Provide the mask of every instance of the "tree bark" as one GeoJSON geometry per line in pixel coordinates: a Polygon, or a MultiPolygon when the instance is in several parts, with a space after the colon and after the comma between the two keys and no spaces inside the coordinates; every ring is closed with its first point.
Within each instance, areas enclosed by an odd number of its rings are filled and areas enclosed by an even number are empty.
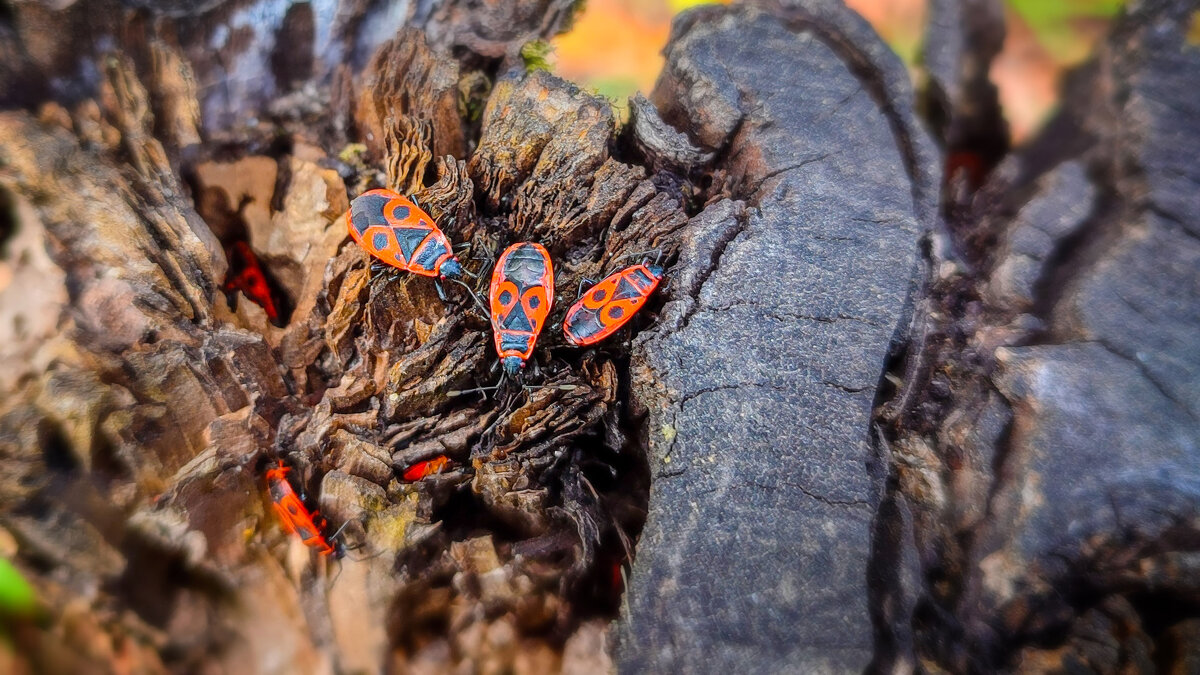
{"type": "Polygon", "coordinates": [[[1195,577],[1200,398],[1196,157],[1200,152],[1192,8],[1184,0],[1140,2],[1065,89],[1064,108],[1040,138],[1010,154],[987,69],[1002,39],[995,2],[931,3],[927,88],[914,95],[904,67],[859,17],[834,1],[796,0],[693,9],[676,19],[659,83],[621,125],[608,102],[523,61],[521,46],[566,30],[577,7],[569,0],[315,3],[254,0],[18,2],[0,12],[0,233],[0,461],[0,551],[36,589],[40,611],[6,618],[14,640],[0,644],[0,664],[36,671],[446,672],[803,672],[1186,671],[1195,666],[1200,623],[1195,577]],[[559,287],[536,354],[542,388],[453,395],[495,381],[489,321],[458,285],[443,304],[428,278],[374,276],[342,220],[352,197],[379,185],[413,195],[437,220],[485,289],[490,258],[513,241],[538,240],[551,251],[559,287]],[[669,282],[627,329],[597,349],[571,349],[556,329],[583,278],[598,278],[648,250],[661,251],[669,282]],[[265,493],[264,470],[279,460],[352,551],[339,562],[318,556],[279,527],[265,493]],[[416,481],[404,477],[424,461],[446,459],[447,469],[416,481]],[[254,292],[247,269],[262,269],[268,291],[254,292]]]}

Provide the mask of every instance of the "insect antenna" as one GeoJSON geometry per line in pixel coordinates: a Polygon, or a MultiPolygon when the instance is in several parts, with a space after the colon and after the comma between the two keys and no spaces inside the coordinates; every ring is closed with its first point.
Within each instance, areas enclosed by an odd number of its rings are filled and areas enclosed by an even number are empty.
{"type": "Polygon", "coordinates": [[[614,263],[621,260],[638,257],[645,258],[651,254],[655,255],[655,264],[657,264],[661,258],[663,253],[661,249],[652,249],[646,251],[627,253],[612,259],[610,262],[614,263]]]}
{"type": "Polygon", "coordinates": [[[346,520],[327,540],[332,541],[338,538],[349,524],[350,524],[351,520],[346,520]]]}
{"type": "MultiPolygon", "coordinates": [[[[362,522],[363,518],[346,520],[327,540],[334,548],[333,558],[340,561],[343,557],[347,557],[356,562],[361,562],[378,557],[387,551],[382,549],[371,555],[361,557],[347,556],[347,552],[355,551],[362,548],[366,547],[366,543],[364,542],[353,545],[346,545],[340,538],[343,532],[349,524],[355,520],[362,522]]],[[[339,565],[339,570],[330,583],[335,583],[342,570],[339,565]]]]}
{"type": "Polygon", "coordinates": [[[545,389],[554,389],[564,391],[572,391],[578,388],[578,385],[570,384],[553,384],[531,385],[521,384],[522,388],[526,391],[545,389]]]}

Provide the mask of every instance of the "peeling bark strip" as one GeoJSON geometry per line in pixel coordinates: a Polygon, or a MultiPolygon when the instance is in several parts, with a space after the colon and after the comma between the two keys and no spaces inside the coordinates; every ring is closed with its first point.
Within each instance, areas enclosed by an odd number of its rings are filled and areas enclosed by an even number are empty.
{"type": "Polygon", "coordinates": [[[652,97],[663,118],[688,131],[705,147],[719,151],[715,167],[728,173],[732,193],[746,202],[715,202],[688,223],[674,271],[676,292],[658,324],[637,338],[633,360],[635,397],[650,411],[646,430],[654,472],[649,517],[639,549],[618,649],[619,663],[631,672],[841,672],[866,668],[874,653],[867,588],[872,523],[884,476],[869,434],[875,389],[913,286],[922,213],[933,212],[933,168],[922,158],[910,174],[911,146],[925,140],[898,137],[892,110],[911,120],[906,98],[875,99],[873,76],[845,58],[843,49],[858,48],[857,59],[872,64],[877,41],[864,30],[845,35],[849,15],[791,31],[788,16],[746,8],[715,8],[690,12],[678,18],[667,53],[667,67],[652,97]]]}

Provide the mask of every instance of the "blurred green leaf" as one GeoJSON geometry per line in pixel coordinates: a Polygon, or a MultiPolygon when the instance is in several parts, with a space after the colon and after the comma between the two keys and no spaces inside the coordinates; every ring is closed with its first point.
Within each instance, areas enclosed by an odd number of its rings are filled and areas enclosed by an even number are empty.
{"type": "Polygon", "coordinates": [[[13,615],[26,616],[34,613],[37,608],[36,595],[31,585],[27,582],[16,568],[6,558],[0,558],[0,615],[13,615]]]}
{"type": "Polygon", "coordinates": [[[523,45],[520,51],[520,53],[527,71],[542,70],[549,72],[553,69],[550,58],[554,50],[553,46],[549,42],[542,40],[534,40],[523,45]]]}
{"type": "Polygon", "coordinates": [[[1033,32],[1039,43],[1057,60],[1064,63],[1076,60],[1088,49],[1074,23],[1081,20],[1103,20],[1113,18],[1124,6],[1126,0],[1006,0],[1009,6],[1033,32]]]}
{"type": "Polygon", "coordinates": [[[905,65],[911,67],[917,64],[921,56],[920,51],[922,44],[922,39],[920,35],[912,36],[901,36],[897,35],[885,40],[890,48],[897,54],[905,65]]]}
{"type": "Polygon", "coordinates": [[[596,93],[618,104],[624,104],[628,98],[634,95],[638,89],[638,83],[636,79],[631,77],[614,77],[610,78],[599,78],[590,83],[596,93]]]}

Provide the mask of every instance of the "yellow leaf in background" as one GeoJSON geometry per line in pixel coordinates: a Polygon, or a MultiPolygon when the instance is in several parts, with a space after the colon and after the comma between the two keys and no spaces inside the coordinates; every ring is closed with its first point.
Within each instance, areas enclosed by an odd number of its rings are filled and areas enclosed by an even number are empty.
{"type": "MultiPolygon", "coordinates": [[[[1053,111],[1058,101],[1058,79],[1065,69],[1087,57],[1127,0],[1003,0],[1008,28],[1004,50],[992,65],[992,77],[999,88],[1003,109],[1016,143],[1030,137],[1053,111]]],[[[703,5],[730,4],[729,0],[587,0],[570,31],[552,40],[556,55],[554,73],[575,82],[588,91],[602,94],[616,105],[619,118],[624,119],[627,98],[637,91],[651,93],[663,63],[661,52],[669,38],[670,20],[680,12],[703,5]]],[[[925,35],[928,0],[843,0],[852,9],[862,15],[920,79],[920,51],[925,35]]],[[[1200,47],[1200,13],[1193,16],[1187,44],[1200,47]]]]}
{"type": "Polygon", "coordinates": [[[677,13],[696,6],[715,4],[729,4],[729,0],[668,0],[667,4],[672,13],[677,13]]]}
{"type": "Polygon", "coordinates": [[[590,90],[597,91],[619,103],[638,90],[650,92],[663,64],[661,52],[668,39],[670,13],[664,2],[634,2],[622,0],[590,0],[570,31],[554,39],[556,58],[555,73],[590,90]]]}

